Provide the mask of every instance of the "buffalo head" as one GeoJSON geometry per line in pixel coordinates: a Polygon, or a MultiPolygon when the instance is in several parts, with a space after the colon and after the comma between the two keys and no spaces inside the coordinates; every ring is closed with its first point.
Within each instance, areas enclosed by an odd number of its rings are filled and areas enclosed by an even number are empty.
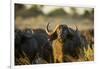
{"type": "Polygon", "coordinates": [[[51,31],[53,32],[49,31],[48,27],[50,23],[48,23],[46,29],[47,34],[49,35],[49,39],[52,40],[58,39],[60,42],[61,40],[61,42],[66,40],[66,38],[70,38],[73,37],[74,33],[78,31],[77,27],[76,26],[76,30],[73,31],[73,30],[66,25],[65,24],[61,25],[57,25],[53,31],[51,31]]]}

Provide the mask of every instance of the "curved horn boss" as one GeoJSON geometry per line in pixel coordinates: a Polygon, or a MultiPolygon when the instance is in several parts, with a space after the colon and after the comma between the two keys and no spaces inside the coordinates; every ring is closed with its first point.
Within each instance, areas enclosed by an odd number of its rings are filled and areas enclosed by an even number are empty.
{"type": "Polygon", "coordinates": [[[70,29],[66,24],[66,28],[67,26],[69,36],[72,36],[70,37],[74,36],[75,33],[78,32],[78,29],[76,25],[75,24],[75,29],[74,31],[71,27],[70,29]]]}
{"type": "Polygon", "coordinates": [[[49,38],[49,40],[53,40],[57,38],[57,32],[56,31],[59,26],[59,23],[52,32],[51,30],[50,32],[49,27],[49,23],[50,25],[49,21],[48,24],[46,26],[46,33],[48,34],[49,38]]]}

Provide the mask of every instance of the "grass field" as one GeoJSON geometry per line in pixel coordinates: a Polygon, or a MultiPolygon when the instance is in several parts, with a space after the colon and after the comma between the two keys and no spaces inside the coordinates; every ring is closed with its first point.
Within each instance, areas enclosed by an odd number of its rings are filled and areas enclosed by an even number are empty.
{"type": "Polygon", "coordinates": [[[21,28],[19,29],[32,28],[41,28],[45,29],[47,23],[50,22],[51,23],[50,26],[51,29],[55,29],[53,28],[58,24],[65,24],[69,26],[70,27],[75,29],[75,26],[73,25],[77,25],[78,29],[81,30],[85,30],[93,28],[94,24],[93,21],[92,21],[88,19],[83,18],[79,19],[70,18],[64,17],[65,18],[57,17],[53,18],[55,17],[46,17],[42,16],[38,16],[36,17],[31,17],[27,18],[17,17],[15,21],[16,27],[21,28]]]}
{"type": "MultiPolygon", "coordinates": [[[[69,62],[81,62],[90,61],[94,61],[94,49],[91,49],[89,45],[88,44],[88,49],[87,50],[85,49],[82,51],[80,52],[84,52],[83,53],[81,54],[79,54],[79,59],[75,59],[74,57],[68,55],[64,55],[64,60],[68,61],[69,62]],[[85,55],[86,56],[82,56],[82,54],[84,53],[85,55]]],[[[17,64],[18,62],[18,65],[30,65],[31,64],[29,59],[26,54],[25,56],[24,54],[24,58],[22,55],[19,59],[15,58],[17,64]]],[[[39,64],[48,64],[48,62],[41,58],[37,58],[39,59],[39,64]]],[[[64,61],[64,63],[65,63],[65,62],[64,61]]]]}

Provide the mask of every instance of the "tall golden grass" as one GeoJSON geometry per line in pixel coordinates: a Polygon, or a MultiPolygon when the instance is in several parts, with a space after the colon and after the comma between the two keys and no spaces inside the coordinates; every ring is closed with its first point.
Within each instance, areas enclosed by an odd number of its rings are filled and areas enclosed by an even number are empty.
{"type": "MultiPolygon", "coordinates": [[[[70,62],[79,62],[90,61],[94,61],[94,49],[90,48],[89,44],[87,49],[84,48],[83,50],[80,49],[82,53],[79,54],[79,59],[77,59],[69,55],[64,55],[64,60],[68,61],[65,63],[70,62]],[[84,52],[84,57],[83,55],[84,52]]],[[[22,55],[19,59],[17,58],[15,58],[16,60],[15,64],[17,61],[18,65],[30,65],[31,64],[29,59],[25,54],[24,58],[22,55]]],[[[37,58],[39,59],[37,64],[46,64],[49,63],[45,60],[41,58],[37,58]]],[[[62,63],[63,63],[63,62],[62,61],[62,63]]]]}

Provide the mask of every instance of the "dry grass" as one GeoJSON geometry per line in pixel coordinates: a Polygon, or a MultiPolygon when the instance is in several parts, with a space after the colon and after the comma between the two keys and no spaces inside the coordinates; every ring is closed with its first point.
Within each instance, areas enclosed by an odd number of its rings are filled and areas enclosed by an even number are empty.
{"type": "Polygon", "coordinates": [[[86,51],[85,47],[83,50],[84,54],[84,56],[80,56],[79,54],[80,59],[79,57],[79,61],[93,61],[94,59],[94,50],[91,48],[90,47],[88,44],[88,49],[86,51]]]}
{"type": "MultiPolygon", "coordinates": [[[[27,55],[23,52],[23,56],[20,55],[20,58],[16,58],[15,56],[15,61],[16,59],[15,63],[17,65],[28,65],[32,64],[30,60],[27,55]]],[[[36,58],[33,62],[36,62],[33,64],[47,64],[48,62],[40,57],[36,58]]]]}
{"type": "MultiPolygon", "coordinates": [[[[85,47],[82,51],[81,49],[81,53],[79,55],[79,59],[75,59],[74,57],[68,55],[64,55],[64,60],[66,60],[68,62],[79,62],[90,61],[94,61],[94,49],[91,49],[89,45],[88,44],[88,49],[85,49],[85,47]],[[83,55],[84,52],[84,57],[83,55]]],[[[15,58],[16,59],[16,63],[19,63],[16,65],[27,65],[31,64],[29,58],[25,55],[23,58],[22,55],[19,59],[15,58]]],[[[35,64],[47,64],[49,63],[45,60],[41,58],[37,58],[36,61],[37,63],[35,64]]],[[[63,62],[62,61],[62,63],[63,63],[63,62]]]]}
{"type": "Polygon", "coordinates": [[[23,51],[23,56],[20,55],[20,58],[16,58],[15,56],[15,64],[18,65],[27,65],[31,64],[29,59],[25,53],[23,51]]]}
{"type": "Polygon", "coordinates": [[[48,18],[43,16],[40,16],[36,17],[32,17],[28,18],[16,17],[15,23],[16,22],[15,24],[17,25],[15,26],[21,29],[30,28],[41,28],[45,29],[47,23],[50,22],[51,22],[50,27],[52,29],[54,29],[57,24],[63,24],[61,23],[66,24],[70,27],[74,29],[75,29],[75,25],[77,25],[79,29],[80,30],[84,29],[88,29],[93,28],[93,22],[92,21],[88,19],[84,19],[80,20],[80,19],[75,20],[75,19],[61,18],[58,17],[54,18],[48,18]]]}
{"type": "Polygon", "coordinates": [[[67,61],[72,62],[77,62],[90,61],[94,61],[94,49],[91,49],[89,45],[88,44],[88,49],[85,49],[85,47],[82,51],[80,48],[81,52],[79,55],[79,59],[75,59],[74,57],[67,55],[63,56],[66,58],[63,58],[67,61]],[[84,55],[83,56],[83,54],[84,54],[84,55]]]}

